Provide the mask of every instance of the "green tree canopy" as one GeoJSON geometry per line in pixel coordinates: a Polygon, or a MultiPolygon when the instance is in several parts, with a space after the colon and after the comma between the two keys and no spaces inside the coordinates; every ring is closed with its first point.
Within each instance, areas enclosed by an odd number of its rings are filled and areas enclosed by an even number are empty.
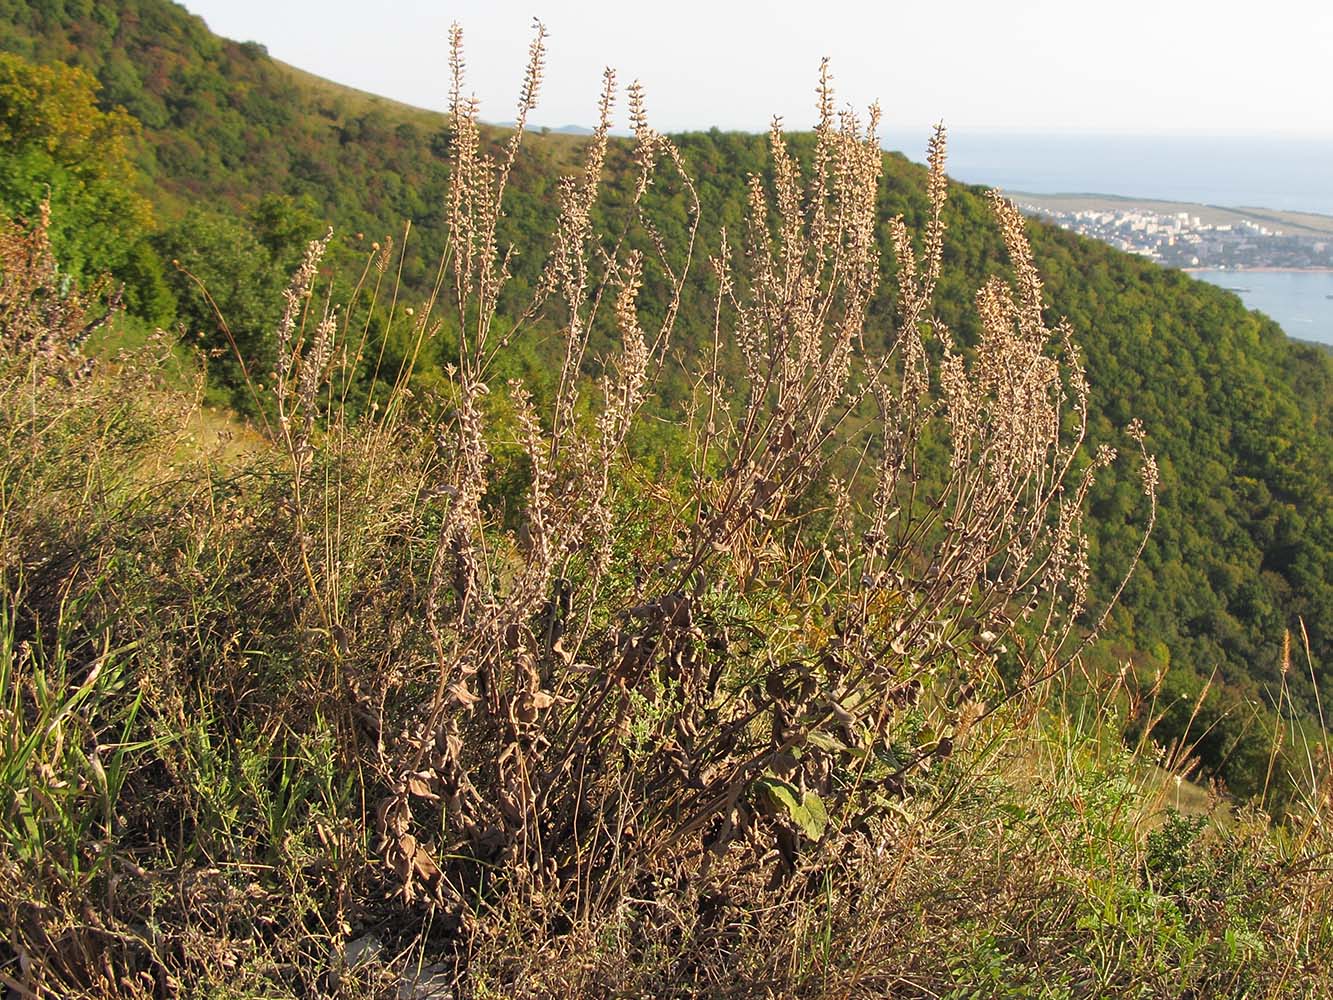
{"type": "Polygon", "coordinates": [[[245,359],[246,371],[256,382],[265,382],[272,358],[269,334],[281,305],[282,276],[268,252],[245,223],[232,215],[197,207],[162,232],[155,241],[163,257],[173,263],[168,278],[179,303],[178,319],[188,339],[197,339],[210,355],[210,371],[217,382],[230,388],[235,405],[248,411],[252,405],[236,351],[245,359]]]}
{"type": "Polygon", "coordinates": [[[96,102],[100,84],[82,69],[60,63],[38,65],[14,54],[0,53],[0,212],[9,217],[34,217],[41,200],[51,198],[53,248],[65,267],[82,278],[107,272],[126,283],[126,299],[133,312],[158,323],[169,319],[172,308],[159,265],[144,243],[153,221],[150,203],[135,190],[136,170],[130,151],[139,126],[124,109],[101,110],[96,102]]]}

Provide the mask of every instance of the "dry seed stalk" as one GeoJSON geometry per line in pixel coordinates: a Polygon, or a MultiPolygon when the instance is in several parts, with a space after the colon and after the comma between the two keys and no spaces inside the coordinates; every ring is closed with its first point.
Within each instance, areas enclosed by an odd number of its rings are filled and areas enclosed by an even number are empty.
{"type": "MultiPolygon", "coordinates": [[[[1013,643],[1030,687],[1060,669],[1095,629],[1078,626],[1088,600],[1087,546],[1081,516],[1094,475],[1115,457],[1108,451],[1073,478],[1086,420],[1087,385],[1067,327],[1046,327],[1038,277],[1017,212],[999,198],[992,202],[1016,277],[1016,291],[994,279],[976,294],[982,334],[975,345],[957,345],[931,312],[944,243],[945,134],[938,128],[930,144],[929,217],[919,260],[901,219],[889,225],[897,266],[897,322],[887,337],[866,329],[880,282],[877,203],[881,166],[877,117],[836,111],[828,67],[822,68],[813,149],[798,156],[776,121],[770,135],[772,183],[752,178],[743,240],[712,259],[718,281],[713,349],[695,372],[695,443],[688,499],[674,511],[679,536],[638,567],[631,594],[609,580],[622,449],[661,369],[685,288],[698,220],[697,198],[675,145],[649,127],[641,88],[630,87],[632,193],[623,219],[605,234],[593,222],[608,162],[616,77],[608,70],[581,172],[561,182],[559,219],[537,292],[498,341],[492,335],[513,252],[496,239],[504,191],[522,143],[521,128],[488,153],[474,100],[465,97],[461,32],[453,33],[451,105],[455,122],[442,293],[413,321],[422,336],[437,305],[452,315],[460,348],[423,495],[440,507],[422,600],[435,691],[403,732],[383,741],[380,847],[409,899],[425,898],[462,920],[484,872],[497,872],[533,905],[586,911],[606,904],[635,866],[692,851],[773,850],[786,873],[881,815],[867,781],[908,794],[915,775],[960,746],[1008,696],[994,667],[1001,645],[1013,643]],[[728,673],[727,633],[711,604],[716,582],[733,574],[742,588],[778,585],[828,608],[814,638],[798,643],[765,636],[752,651],[759,668],[739,680],[728,673]],[[540,408],[522,382],[493,387],[489,375],[496,352],[531,329],[555,325],[564,358],[550,405],[540,408]],[[862,429],[858,446],[876,467],[869,497],[830,485],[834,544],[809,536],[808,510],[867,400],[880,418],[862,429]],[[501,433],[525,455],[526,479],[512,534],[500,531],[483,501],[493,486],[492,444],[501,433]],[[948,735],[919,746],[890,774],[869,772],[871,753],[928,696],[948,735]],[[652,222],[653,196],[665,181],[691,203],[687,243],[679,257],[652,222]],[[917,453],[928,428],[949,441],[951,462],[932,480],[917,453]],[[589,345],[600,328],[618,345],[589,393],[589,345]],[[666,313],[647,328],[638,297],[649,280],[665,291],[666,313]],[[973,677],[957,697],[942,694],[950,671],[967,661],[973,677]],[[782,802],[819,802],[818,821],[782,802]],[[735,377],[721,363],[732,346],[740,362],[735,377]],[[1025,616],[1038,623],[1027,641],[1015,629],[1025,616]]],[[[291,389],[298,482],[322,439],[311,421],[337,329],[328,315],[277,381],[291,389]]],[[[525,121],[540,84],[544,32],[538,26],[517,116],[525,121]]],[[[336,545],[325,554],[329,581],[339,580],[336,545]]],[[[1143,452],[1145,490],[1152,500],[1154,468],[1143,452]]]]}

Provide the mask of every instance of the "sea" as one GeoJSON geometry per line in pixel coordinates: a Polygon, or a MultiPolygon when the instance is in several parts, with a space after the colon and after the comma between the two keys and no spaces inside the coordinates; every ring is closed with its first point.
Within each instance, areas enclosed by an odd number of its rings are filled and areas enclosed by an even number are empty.
{"type": "Polygon", "coordinates": [[[1297,339],[1333,345],[1333,271],[1264,271],[1202,270],[1192,272],[1192,276],[1237,293],[1247,307],[1261,311],[1277,321],[1288,335],[1297,339]]]}
{"type": "MultiPolygon", "coordinates": [[[[1333,137],[1167,135],[1161,136],[1074,132],[1029,134],[959,129],[949,131],[948,172],[958,180],[1024,193],[1091,193],[1200,203],[1228,207],[1262,207],[1333,215],[1333,137]]],[[[925,136],[909,136],[896,129],[886,136],[885,146],[902,150],[913,160],[924,160],[925,136]]]]}
{"type": "MultiPolygon", "coordinates": [[[[1333,215],[1333,137],[1164,135],[1134,135],[1080,132],[1030,134],[960,129],[949,133],[948,173],[956,179],[1015,192],[1107,194],[1231,207],[1258,207],[1333,215]]],[[[1199,271],[1195,277],[1235,291],[1248,307],[1269,314],[1291,337],[1333,345],[1333,272],[1301,271],[1199,271]]],[[[921,139],[890,131],[884,145],[904,150],[915,161],[925,158],[921,139]]]]}

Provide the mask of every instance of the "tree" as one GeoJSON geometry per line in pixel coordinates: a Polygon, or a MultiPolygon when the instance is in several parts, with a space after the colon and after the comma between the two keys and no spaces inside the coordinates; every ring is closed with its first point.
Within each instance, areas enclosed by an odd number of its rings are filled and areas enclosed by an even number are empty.
{"type": "Polygon", "coordinates": [[[134,312],[155,323],[169,321],[173,305],[162,278],[161,262],[154,262],[145,241],[153,223],[149,202],[135,190],[135,172],[130,153],[139,128],[136,121],[120,108],[102,112],[97,105],[98,82],[82,70],[59,63],[39,65],[12,54],[0,53],[0,211],[9,217],[35,218],[40,202],[50,195],[53,251],[66,269],[84,280],[107,272],[127,285],[126,299],[134,312]]]}
{"type": "Polygon", "coordinates": [[[178,317],[188,337],[196,337],[209,354],[211,372],[231,391],[233,402],[244,410],[254,406],[243,380],[246,373],[260,384],[266,380],[273,361],[269,333],[276,322],[281,303],[282,276],[269,254],[246,225],[231,215],[195,208],[163,232],[155,241],[162,257],[173,262],[167,278],[178,300],[178,317]],[[244,371],[236,352],[244,359],[244,371]]]}
{"type": "Polygon", "coordinates": [[[308,243],[322,235],[327,224],[323,221],[318,207],[309,195],[293,196],[271,193],[262,197],[249,214],[256,238],[264,247],[276,265],[286,272],[291,272],[298,266],[308,243]]]}

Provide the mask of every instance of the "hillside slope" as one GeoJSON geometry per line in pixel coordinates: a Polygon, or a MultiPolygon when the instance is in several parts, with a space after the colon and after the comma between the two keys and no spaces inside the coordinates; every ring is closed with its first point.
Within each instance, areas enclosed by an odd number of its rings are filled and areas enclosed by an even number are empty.
{"type": "MultiPolygon", "coordinates": [[[[1278,680],[1283,631],[1306,621],[1317,663],[1328,663],[1333,615],[1333,428],[1330,415],[1333,363],[1324,353],[1288,340],[1274,323],[1245,310],[1234,295],[1058,230],[1033,224],[1030,230],[1053,312],[1073,321],[1094,389],[1092,440],[1122,444],[1120,429],[1135,416],[1146,423],[1163,472],[1161,517],[1139,572],[1130,584],[1111,639],[1097,654],[1104,665],[1131,658],[1146,678],[1170,665],[1173,693],[1187,698],[1216,670],[1226,683],[1213,691],[1210,712],[1230,714],[1199,750],[1242,791],[1254,775],[1243,770],[1236,744],[1250,723],[1243,700],[1269,700],[1278,680]]],[[[85,0],[0,0],[0,48],[36,60],[61,60],[84,66],[102,82],[104,103],[123,106],[144,124],[143,181],[166,225],[196,203],[235,213],[248,212],[266,193],[303,197],[344,233],[396,231],[401,219],[414,219],[416,249],[405,257],[404,281],[423,288],[443,248],[442,206],[450,138],[445,117],[339,87],[282,65],[257,44],[226,41],[169,0],[130,0],[113,6],[85,0]]],[[[948,211],[955,235],[947,241],[940,316],[965,341],[977,331],[970,296],[983,274],[1004,271],[1002,243],[977,188],[954,187],[948,211]]],[[[742,219],[747,174],[761,172],[766,156],[763,137],[710,132],[678,137],[703,199],[703,246],[716,247],[718,229],[742,219]]],[[[511,189],[506,224],[520,246],[525,234],[545,232],[551,215],[550,177],[573,161],[579,136],[533,136],[511,189]]],[[[1103,591],[1128,563],[1136,538],[1128,521],[1139,487],[1130,481],[1098,487],[1094,552],[1103,591]]],[[[900,156],[887,155],[881,219],[901,214],[918,229],[926,210],[925,171],[900,156]]],[[[702,305],[684,314],[679,334],[683,348],[707,335],[709,319],[702,305]]],[[[517,262],[519,280],[532,277],[541,261],[525,258],[517,262]]],[[[1333,682],[1320,678],[1325,700],[1333,699],[1333,682]]],[[[1292,679],[1308,703],[1311,690],[1292,679]]],[[[683,205],[666,208],[683,221],[683,205]]]]}

